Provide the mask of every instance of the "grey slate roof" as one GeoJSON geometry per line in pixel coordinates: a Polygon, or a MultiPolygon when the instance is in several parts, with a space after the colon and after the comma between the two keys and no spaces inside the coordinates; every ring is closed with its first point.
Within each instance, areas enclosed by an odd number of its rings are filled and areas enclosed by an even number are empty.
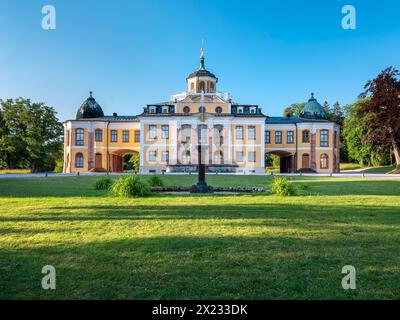
{"type": "Polygon", "coordinates": [[[290,123],[288,124],[293,123],[312,122],[329,122],[328,120],[324,119],[309,119],[291,116],[292,117],[267,117],[266,121],[264,122],[269,123],[278,123],[276,124],[283,123],[281,124],[290,123]]]}

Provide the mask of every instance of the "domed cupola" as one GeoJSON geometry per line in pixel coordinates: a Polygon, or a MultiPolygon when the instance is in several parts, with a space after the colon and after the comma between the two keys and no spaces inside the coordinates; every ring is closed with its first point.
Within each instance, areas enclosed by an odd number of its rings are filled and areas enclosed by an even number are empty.
{"type": "Polygon", "coordinates": [[[302,118],[309,119],[321,119],[326,120],[327,118],[325,112],[323,108],[314,97],[314,93],[311,93],[311,97],[306,104],[300,113],[300,117],[302,118]]]}
{"type": "Polygon", "coordinates": [[[202,93],[200,92],[208,93],[212,93],[216,92],[216,83],[218,82],[218,78],[212,73],[205,68],[205,62],[204,51],[201,47],[200,64],[199,69],[192,73],[187,77],[188,92],[193,93],[202,93]]]}
{"type": "Polygon", "coordinates": [[[77,112],[76,118],[77,120],[82,119],[86,119],[102,117],[104,116],[103,110],[93,97],[91,92],[90,91],[90,95],[84,102],[80,107],[77,112]]]}

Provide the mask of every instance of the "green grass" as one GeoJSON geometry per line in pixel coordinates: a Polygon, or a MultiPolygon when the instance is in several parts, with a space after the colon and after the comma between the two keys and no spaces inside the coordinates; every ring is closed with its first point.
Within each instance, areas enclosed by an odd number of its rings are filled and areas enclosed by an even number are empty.
{"type": "MultiPolygon", "coordinates": [[[[193,196],[156,195],[148,198],[114,198],[107,195],[107,191],[94,189],[94,183],[98,177],[82,177],[0,179],[0,299],[72,299],[147,298],[186,299],[192,298],[251,299],[398,299],[400,290],[400,180],[387,180],[296,177],[291,179],[294,185],[308,185],[307,190],[294,197],[279,197],[271,195],[193,196]],[[48,291],[41,289],[41,268],[49,263],[57,270],[57,289],[48,291]],[[357,290],[344,291],[341,287],[342,267],[349,264],[355,266],[357,271],[357,290]]],[[[214,176],[207,176],[208,183],[215,185],[267,186],[272,181],[270,176],[214,176]]],[[[195,182],[195,176],[162,176],[165,185],[188,185],[195,182]]]]}
{"type": "Polygon", "coordinates": [[[395,168],[395,166],[378,166],[380,167],[375,167],[366,169],[361,171],[363,173],[380,174],[385,174],[390,172],[394,170],[395,168]]]}

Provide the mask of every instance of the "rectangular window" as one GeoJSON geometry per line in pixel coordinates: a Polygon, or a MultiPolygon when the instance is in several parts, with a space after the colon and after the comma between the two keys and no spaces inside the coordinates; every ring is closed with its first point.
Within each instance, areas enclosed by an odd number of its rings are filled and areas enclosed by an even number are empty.
{"type": "Polygon", "coordinates": [[[293,144],[294,142],[294,132],[292,131],[288,131],[287,134],[287,144],[293,144]]]}
{"type": "Polygon", "coordinates": [[[243,162],[243,152],[239,151],[240,152],[236,152],[236,161],[239,162],[243,162]]]}
{"type": "Polygon", "coordinates": [[[236,139],[239,140],[243,140],[243,126],[236,126],[236,139]]]}
{"type": "Polygon", "coordinates": [[[116,130],[111,130],[111,142],[117,142],[118,140],[118,131],[116,130]]]}
{"type": "Polygon", "coordinates": [[[253,152],[249,152],[248,155],[248,162],[256,162],[256,152],[252,151],[253,152]]]}
{"type": "Polygon", "coordinates": [[[156,127],[157,129],[156,125],[149,125],[149,138],[152,139],[156,139],[156,127]]]}
{"type": "Polygon", "coordinates": [[[129,130],[123,130],[123,142],[129,142],[129,130]]]}
{"type": "Polygon", "coordinates": [[[327,130],[321,130],[320,133],[320,146],[323,147],[328,147],[329,145],[329,131],[327,130]]]}
{"type": "Polygon", "coordinates": [[[302,142],[305,143],[309,143],[310,139],[310,137],[309,130],[303,130],[302,133],[302,142]]]}
{"type": "Polygon", "coordinates": [[[162,160],[163,162],[167,162],[168,164],[169,160],[169,151],[163,151],[162,154],[162,160]]]}
{"type": "Polygon", "coordinates": [[[275,134],[275,143],[277,144],[281,144],[282,142],[282,132],[280,131],[276,131],[275,134]]]}
{"type": "Polygon", "coordinates": [[[77,129],[76,130],[76,136],[75,138],[77,147],[78,146],[83,146],[84,144],[84,129],[79,128],[77,129]]]}
{"type": "Polygon", "coordinates": [[[149,154],[149,161],[156,161],[157,159],[157,151],[150,151],[149,154]]]}
{"type": "Polygon", "coordinates": [[[69,134],[69,130],[67,130],[66,133],[66,145],[69,146],[70,135],[69,134]]]}
{"type": "Polygon", "coordinates": [[[95,131],[95,141],[97,142],[101,142],[102,140],[102,130],[98,129],[95,131]]]}
{"type": "Polygon", "coordinates": [[[270,144],[271,142],[271,133],[268,129],[266,132],[265,130],[265,142],[266,144],[270,144]]]}
{"type": "Polygon", "coordinates": [[[162,139],[169,139],[169,126],[167,125],[162,125],[162,139]]]}
{"type": "Polygon", "coordinates": [[[135,140],[133,141],[137,142],[140,142],[140,131],[139,130],[135,130],[135,140]]]}
{"type": "Polygon", "coordinates": [[[255,140],[256,138],[256,130],[255,126],[249,126],[248,129],[248,139],[251,140],[255,140]]]}

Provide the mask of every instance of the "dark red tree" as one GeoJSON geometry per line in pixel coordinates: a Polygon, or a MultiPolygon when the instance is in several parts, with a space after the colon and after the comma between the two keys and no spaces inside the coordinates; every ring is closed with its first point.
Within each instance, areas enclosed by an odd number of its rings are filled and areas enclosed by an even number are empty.
{"type": "Polygon", "coordinates": [[[379,145],[383,147],[390,146],[392,147],[396,161],[397,168],[400,168],[400,90],[399,71],[393,67],[389,67],[381,72],[376,78],[367,82],[364,88],[365,90],[360,96],[365,97],[369,95],[371,99],[362,104],[358,111],[359,115],[367,116],[367,122],[368,132],[365,138],[365,142],[379,145]]]}

